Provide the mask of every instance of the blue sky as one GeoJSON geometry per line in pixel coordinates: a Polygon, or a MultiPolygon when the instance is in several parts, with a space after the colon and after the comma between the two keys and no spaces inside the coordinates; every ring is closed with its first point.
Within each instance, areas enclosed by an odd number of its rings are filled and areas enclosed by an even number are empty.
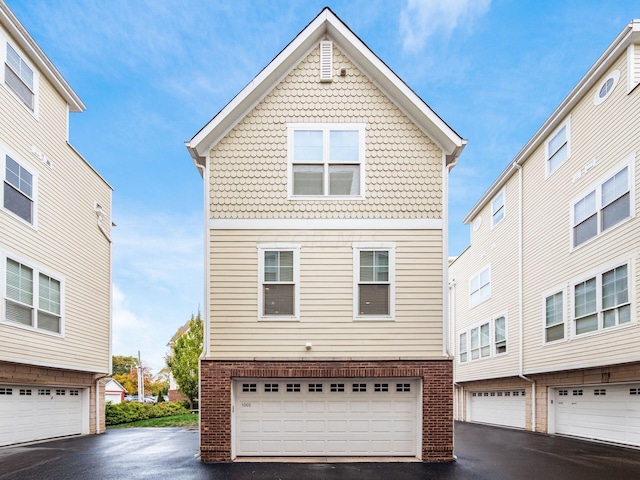
{"type": "Polygon", "coordinates": [[[87,106],[86,112],[71,115],[70,141],[115,189],[113,196],[113,220],[118,224],[113,233],[113,354],[136,355],[139,349],[145,362],[156,372],[163,366],[167,340],[202,305],[203,247],[202,181],[183,145],[291,41],[327,5],[391,68],[453,128],[469,142],[451,176],[450,209],[450,255],[458,254],[468,245],[469,233],[461,219],[623,28],[633,18],[640,18],[640,6],[636,0],[517,1],[513,0],[345,0],[256,1],[230,0],[5,0],[87,106]]]}

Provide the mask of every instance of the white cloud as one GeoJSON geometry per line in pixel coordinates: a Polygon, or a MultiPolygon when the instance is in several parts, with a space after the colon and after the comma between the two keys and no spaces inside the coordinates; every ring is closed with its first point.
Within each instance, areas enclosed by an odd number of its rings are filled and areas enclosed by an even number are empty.
{"type": "Polygon", "coordinates": [[[407,4],[400,13],[400,28],[403,39],[403,47],[405,51],[417,51],[422,49],[429,38],[437,34],[448,38],[461,22],[470,22],[486,13],[490,6],[491,0],[407,0],[407,4]]]}

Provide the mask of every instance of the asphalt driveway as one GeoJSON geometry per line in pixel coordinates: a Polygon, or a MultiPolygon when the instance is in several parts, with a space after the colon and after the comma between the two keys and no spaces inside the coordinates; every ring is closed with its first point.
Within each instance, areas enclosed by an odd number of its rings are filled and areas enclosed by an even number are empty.
{"type": "Polygon", "coordinates": [[[97,479],[147,479],[280,480],[361,480],[492,479],[525,480],[529,479],[596,480],[608,479],[623,480],[640,479],[640,451],[564,438],[460,422],[456,427],[456,453],[459,461],[448,464],[396,463],[257,463],[203,464],[196,457],[198,442],[198,430],[181,428],[109,430],[105,435],[69,438],[27,446],[0,449],[0,480],[27,479],[31,480],[50,479],[82,480],[97,479]]]}

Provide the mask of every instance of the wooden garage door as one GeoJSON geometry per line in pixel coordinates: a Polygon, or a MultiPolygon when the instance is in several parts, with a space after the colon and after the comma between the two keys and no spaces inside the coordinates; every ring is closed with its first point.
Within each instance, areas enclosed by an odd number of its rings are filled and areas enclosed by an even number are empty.
{"type": "Polygon", "coordinates": [[[508,390],[471,392],[470,397],[470,421],[476,422],[521,428],[525,428],[525,390],[521,389],[508,390]]]}
{"type": "Polygon", "coordinates": [[[82,433],[82,390],[54,387],[0,385],[0,445],[7,445],[82,433]]]}
{"type": "Polygon", "coordinates": [[[261,379],[257,380],[239,380],[234,382],[235,411],[234,428],[236,456],[416,456],[418,451],[419,408],[420,389],[418,380],[391,379],[261,379]]]}
{"type": "Polygon", "coordinates": [[[570,387],[555,388],[555,433],[596,439],[631,445],[640,446],[640,384],[632,385],[609,385],[570,387]]]}

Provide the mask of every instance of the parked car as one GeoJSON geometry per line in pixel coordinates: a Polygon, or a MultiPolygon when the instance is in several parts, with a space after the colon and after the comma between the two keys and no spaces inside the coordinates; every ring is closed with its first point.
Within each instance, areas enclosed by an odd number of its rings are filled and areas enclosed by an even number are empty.
{"type": "Polygon", "coordinates": [[[153,396],[149,395],[144,397],[144,403],[147,404],[153,404],[157,403],[157,396],[153,396]]]}

